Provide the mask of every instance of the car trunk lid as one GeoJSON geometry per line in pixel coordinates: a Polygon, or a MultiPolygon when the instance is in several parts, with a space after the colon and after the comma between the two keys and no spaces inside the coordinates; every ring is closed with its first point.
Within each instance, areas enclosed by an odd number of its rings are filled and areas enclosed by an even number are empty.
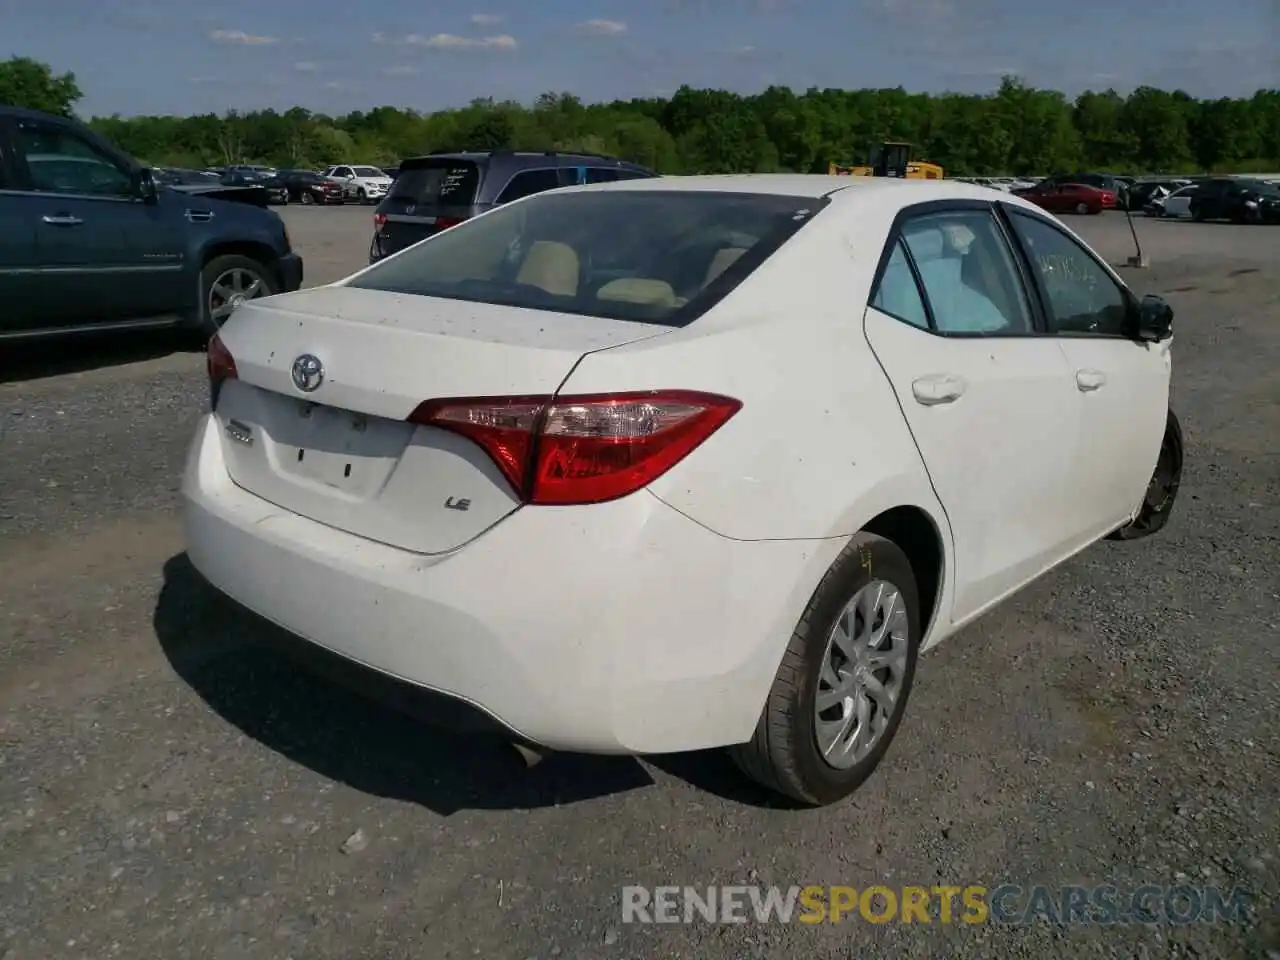
{"type": "Polygon", "coordinates": [[[406,417],[429,398],[552,395],[586,353],[667,332],[652,325],[342,287],[329,286],[246,304],[237,311],[220,336],[235,359],[237,377],[221,385],[216,411],[227,468],[234,483],[278,507],[353,534],[423,554],[447,553],[480,535],[520,506],[519,497],[490,458],[474,443],[452,432],[408,423],[406,417]],[[300,390],[291,374],[296,358],[314,356],[324,368],[317,387],[300,390]]]}

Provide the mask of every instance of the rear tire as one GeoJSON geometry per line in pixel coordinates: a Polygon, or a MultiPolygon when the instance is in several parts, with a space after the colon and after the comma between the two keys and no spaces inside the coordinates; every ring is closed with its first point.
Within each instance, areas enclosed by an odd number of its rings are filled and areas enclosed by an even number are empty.
{"type": "Polygon", "coordinates": [[[1089,213],[1090,209],[1088,204],[1084,202],[1079,202],[1075,208],[1075,212],[1080,215],[1084,215],[1089,213]]]}
{"type": "Polygon", "coordinates": [[[1109,535],[1107,539],[1129,541],[1151,536],[1164,528],[1170,519],[1180,485],[1183,468],[1183,435],[1180,423],[1174,412],[1170,410],[1157,464],[1140,508],[1134,519],[1109,535]]]}
{"type": "Polygon", "coordinates": [[[862,532],[846,546],[817,587],[788,644],[752,739],[728,751],[742,772],[768,788],[809,806],[829,805],[850,795],[872,774],[884,756],[900,725],[914,678],[922,629],[918,587],[907,556],[894,542],[862,532]],[[819,747],[819,737],[833,716],[854,718],[861,704],[856,693],[836,702],[820,715],[817,709],[820,692],[826,701],[839,696],[833,681],[854,685],[859,674],[873,678],[881,691],[893,690],[892,703],[886,709],[879,705],[888,698],[863,697],[872,712],[857,716],[857,727],[843,726],[844,731],[869,729],[872,739],[863,752],[852,750],[847,761],[830,762],[819,747]],[[899,599],[887,616],[888,600],[867,614],[848,615],[848,630],[841,632],[850,602],[868,597],[887,586],[899,599]],[[868,651],[880,652],[880,660],[845,659],[839,655],[845,644],[832,641],[838,634],[865,657],[868,651]],[[893,650],[881,650],[865,643],[864,630],[884,633],[893,650]],[[892,684],[888,668],[875,668],[875,662],[887,662],[891,652],[896,670],[892,684]]]}

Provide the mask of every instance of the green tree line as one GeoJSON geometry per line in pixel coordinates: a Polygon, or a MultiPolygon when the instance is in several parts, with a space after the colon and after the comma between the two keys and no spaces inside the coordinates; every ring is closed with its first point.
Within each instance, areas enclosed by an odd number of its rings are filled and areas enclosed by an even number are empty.
{"type": "MultiPolygon", "coordinates": [[[[810,89],[801,93],[775,85],[751,97],[724,90],[681,88],[670,98],[645,98],[590,104],[569,93],[543,93],[531,105],[480,98],[460,108],[428,112],[385,106],[335,117],[301,108],[187,116],[95,116],[90,125],[132,154],[153,164],[197,166],[238,162],[307,168],[344,161],[387,165],[428,151],[469,149],[580,150],[617,155],[668,174],[759,171],[825,172],[829,163],[863,162],[871,144],[890,139],[914,143],[917,157],[941,164],[949,176],[1053,173],[1084,169],[1117,172],[1256,172],[1280,170],[1280,89],[1261,90],[1248,98],[1200,100],[1183,91],[1139,87],[1125,97],[1113,90],[1084,92],[1073,99],[1008,76],[988,95],[910,93],[903,89],[810,89]]],[[[82,94],[72,74],[55,75],[48,66],[24,57],[0,63],[0,101],[71,115],[82,94]]]]}

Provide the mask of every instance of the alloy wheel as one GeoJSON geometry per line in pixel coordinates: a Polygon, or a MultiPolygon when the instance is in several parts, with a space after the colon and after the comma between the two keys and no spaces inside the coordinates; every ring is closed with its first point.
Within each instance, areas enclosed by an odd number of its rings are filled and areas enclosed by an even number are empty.
{"type": "Polygon", "coordinates": [[[909,623],[907,608],[897,587],[884,580],[872,580],[852,597],[841,611],[828,638],[820,670],[815,701],[815,733],[820,754],[829,765],[838,769],[849,769],[873,751],[891,722],[902,692],[908,663],[909,623]]]}
{"type": "Polygon", "coordinates": [[[211,285],[208,297],[208,314],[216,325],[221,326],[234,310],[247,301],[263,295],[267,288],[261,277],[245,267],[232,267],[218,276],[211,285]]]}

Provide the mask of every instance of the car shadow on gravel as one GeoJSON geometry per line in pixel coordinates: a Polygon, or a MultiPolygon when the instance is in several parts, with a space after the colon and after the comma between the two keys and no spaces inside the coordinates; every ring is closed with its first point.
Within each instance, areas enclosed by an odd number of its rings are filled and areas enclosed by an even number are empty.
{"type": "Polygon", "coordinates": [[[444,816],[466,809],[530,809],[594,799],[653,785],[653,779],[642,764],[631,758],[553,754],[529,770],[516,750],[496,737],[454,734],[434,729],[411,715],[332,681],[310,656],[304,669],[294,656],[296,642],[278,628],[226,599],[206,582],[182,553],[164,564],[164,584],[152,620],[162,650],[178,675],[223,719],[272,750],[328,778],[373,795],[417,803],[444,816]]]}
{"type": "Polygon", "coordinates": [[[202,348],[200,339],[186,331],[168,330],[135,332],[55,338],[41,342],[0,344],[0,384],[50,378],[150,360],[180,352],[190,352],[202,348]]]}

